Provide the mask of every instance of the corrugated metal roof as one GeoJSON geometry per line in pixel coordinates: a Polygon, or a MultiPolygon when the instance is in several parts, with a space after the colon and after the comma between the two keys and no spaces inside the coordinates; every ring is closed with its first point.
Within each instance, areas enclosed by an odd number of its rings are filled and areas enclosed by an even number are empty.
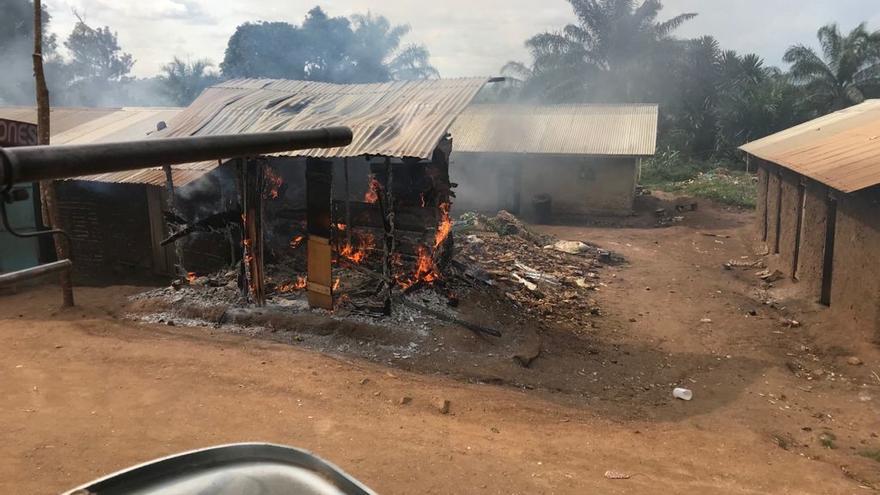
{"type": "Polygon", "coordinates": [[[648,156],[655,154],[658,122],[658,106],[651,104],[615,104],[521,105],[476,104],[469,107],[456,120],[451,129],[455,152],[481,152],[555,154],[648,156]]]}
{"type": "MultiPolygon", "coordinates": [[[[50,114],[52,135],[51,141],[52,145],[69,144],[88,144],[127,141],[147,138],[150,133],[155,133],[158,122],[169,120],[181,112],[183,108],[149,107],[98,108],[70,108],[61,107],[52,109],[50,114]]],[[[70,180],[83,180],[113,183],[132,183],[158,185],[165,185],[165,176],[162,168],[152,168],[133,171],[112,173],[79,177],[70,180]]],[[[172,174],[175,185],[185,185],[197,179],[214,168],[217,164],[203,165],[197,166],[193,165],[175,166],[172,174]]],[[[36,112],[34,108],[20,107],[0,107],[0,118],[5,118],[36,123],[36,112]]]]}
{"type": "Polygon", "coordinates": [[[445,136],[451,124],[487,82],[487,78],[468,78],[345,85],[301,81],[254,79],[231,80],[209,88],[188,108],[168,123],[169,127],[161,136],[190,136],[249,133],[282,130],[305,130],[328,126],[344,125],[351,128],[354,136],[352,144],[342,148],[297,151],[285,154],[290,156],[333,157],[352,157],[366,155],[430,158],[439,141],[445,136]]]}
{"type": "MultiPolygon", "coordinates": [[[[96,108],[74,107],[58,107],[50,109],[51,132],[52,136],[65,132],[78,126],[121,110],[118,108],[96,108]]],[[[14,120],[36,124],[37,120],[36,109],[33,107],[12,106],[10,107],[0,107],[0,118],[14,120]]]]}
{"type": "Polygon", "coordinates": [[[854,192],[880,183],[880,100],[869,100],[861,104],[830,114],[745,145],[739,148],[751,155],[783,166],[846,193],[854,192]]]}

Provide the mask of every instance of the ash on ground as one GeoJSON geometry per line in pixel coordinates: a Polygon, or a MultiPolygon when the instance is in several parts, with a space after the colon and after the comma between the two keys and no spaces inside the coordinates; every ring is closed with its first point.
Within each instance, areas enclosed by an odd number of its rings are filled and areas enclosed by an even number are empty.
{"type": "Polygon", "coordinates": [[[375,277],[361,269],[334,268],[334,278],[339,280],[337,303],[334,312],[308,308],[304,279],[291,274],[289,268],[268,266],[266,307],[257,307],[249,302],[238,287],[239,273],[234,270],[174,282],[171,286],[142,293],[131,298],[130,317],[148,323],[207,327],[217,331],[259,336],[290,343],[302,343],[322,351],[352,354],[380,361],[408,359],[436,351],[442,334],[458,333],[454,343],[472,347],[469,339],[476,339],[493,349],[507,348],[522,362],[528,362],[540,353],[539,337],[535,337],[547,324],[580,329],[592,327],[591,320],[601,314],[593,295],[601,286],[599,270],[603,265],[622,262],[616,255],[579,241],[565,241],[534,233],[510,213],[502,212],[493,218],[467,213],[454,226],[455,255],[442,271],[443,277],[435,283],[395,291],[390,317],[360,303],[359,295],[378,291],[375,277]],[[525,341],[530,351],[521,352],[525,341]]]}

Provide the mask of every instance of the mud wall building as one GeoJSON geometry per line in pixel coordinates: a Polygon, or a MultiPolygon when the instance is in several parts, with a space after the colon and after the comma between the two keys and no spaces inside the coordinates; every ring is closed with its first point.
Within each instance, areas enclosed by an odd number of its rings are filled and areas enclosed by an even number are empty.
{"type": "Polygon", "coordinates": [[[880,132],[880,99],[870,101],[820,118],[741,147],[758,162],[757,236],[761,250],[768,254],[769,268],[779,270],[793,281],[796,295],[829,307],[845,331],[870,334],[872,339],[880,340],[880,142],[875,138],[880,132]]]}
{"type": "MultiPolygon", "coordinates": [[[[161,213],[165,199],[165,175],[161,170],[118,173],[56,182],[63,230],[73,239],[71,251],[74,262],[75,283],[96,283],[123,278],[133,282],[147,280],[152,276],[169,274],[174,263],[167,249],[157,246],[164,233],[161,213]]],[[[51,109],[51,144],[87,144],[144,139],[157,130],[157,124],[177,114],[181,109],[156,107],[96,108],[58,107],[51,109]]],[[[0,107],[0,117],[36,123],[36,110],[32,107],[0,107]]],[[[49,241],[49,249],[41,249],[40,261],[44,262],[54,256],[50,239],[42,238],[49,241]]],[[[186,183],[186,173],[175,171],[177,182],[186,183]]],[[[23,229],[29,231],[39,227],[35,223],[23,229]]],[[[31,265],[39,262],[35,258],[31,265]]]]}
{"type": "Polygon", "coordinates": [[[659,107],[643,104],[597,105],[509,105],[479,104],[470,106],[455,122],[451,131],[454,142],[451,171],[453,181],[459,184],[457,211],[470,209],[492,213],[502,209],[534,218],[533,198],[538,195],[550,196],[554,217],[596,214],[628,214],[632,212],[641,159],[655,154],[659,107]]]}

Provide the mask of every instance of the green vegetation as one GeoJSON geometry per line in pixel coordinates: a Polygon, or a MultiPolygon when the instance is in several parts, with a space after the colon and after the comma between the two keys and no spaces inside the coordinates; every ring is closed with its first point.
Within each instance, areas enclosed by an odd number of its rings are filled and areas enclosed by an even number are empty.
{"type": "Polygon", "coordinates": [[[832,449],[836,449],[837,447],[835,443],[836,437],[833,433],[829,432],[824,432],[819,435],[819,440],[821,445],[825,448],[832,449]]]}
{"type": "Polygon", "coordinates": [[[818,51],[801,43],[790,47],[783,58],[788,70],[767,66],[758,55],[726,50],[710,35],[687,39],[674,36],[678,28],[695,17],[696,13],[665,15],[661,0],[568,0],[574,10],[571,24],[530,37],[525,43],[532,59],[527,62],[509,62],[501,71],[523,81],[515,92],[499,92],[498,100],[521,98],[549,103],[658,103],[660,109],[659,148],[673,150],[680,155],[672,165],[682,170],[658,170],[658,180],[675,183],[693,179],[686,187],[730,201],[749,203],[751,195],[739,189],[744,181],[736,174],[709,173],[724,160],[740,162],[730,169],[743,170],[742,154],[735,151],[739,146],[816,117],[880,95],[880,31],[871,31],[864,23],[849,32],[842,32],[834,23],[817,30],[818,51]]]}
{"type": "Polygon", "coordinates": [[[645,187],[671,192],[709,199],[724,204],[749,208],[755,208],[757,192],[755,176],[742,170],[735,170],[740,165],[735,162],[721,160],[703,161],[684,158],[682,153],[668,150],[660,153],[654,158],[643,163],[641,182],[645,187]]]}
{"type": "Polygon", "coordinates": [[[880,449],[872,449],[866,450],[860,452],[861,456],[880,462],[880,449]]]}

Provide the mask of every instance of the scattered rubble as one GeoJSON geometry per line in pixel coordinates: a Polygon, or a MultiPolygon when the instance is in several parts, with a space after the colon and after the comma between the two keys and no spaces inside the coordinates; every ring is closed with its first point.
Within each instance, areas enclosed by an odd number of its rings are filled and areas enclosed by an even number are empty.
{"type": "Polygon", "coordinates": [[[801,323],[797,320],[796,320],[789,318],[784,317],[780,319],[780,321],[781,325],[788,328],[797,328],[801,326],[801,323]]]}
{"type": "Polygon", "coordinates": [[[780,280],[784,278],[784,274],[779,270],[765,270],[755,274],[762,280],[768,283],[772,283],[780,280]]]}
{"type": "Polygon", "coordinates": [[[615,480],[624,480],[631,479],[632,475],[625,473],[613,470],[609,470],[604,473],[604,477],[608,479],[615,480]]]}
{"type": "Polygon", "coordinates": [[[452,232],[466,234],[469,242],[459,244],[454,264],[463,278],[470,278],[475,283],[495,285],[503,292],[504,296],[526,312],[559,323],[568,323],[582,328],[589,326],[591,317],[601,312],[591,293],[602,289],[597,271],[604,265],[619,263],[624,260],[617,255],[580,241],[558,240],[550,236],[534,233],[508,212],[503,211],[491,218],[473,213],[464,214],[454,227],[452,232]],[[470,241],[475,236],[484,242],[470,241]]]}
{"type": "Polygon", "coordinates": [[[434,404],[440,414],[445,414],[443,415],[449,414],[451,405],[451,401],[447,399],[435,399],[434,404]]]}
{"type": "Polygon", "coordinates": [[[859,357],[855,356],[852,356],[847,359],[847,364],[853,366],[859,366],[864,364],[863,362],[859,357]]]}

